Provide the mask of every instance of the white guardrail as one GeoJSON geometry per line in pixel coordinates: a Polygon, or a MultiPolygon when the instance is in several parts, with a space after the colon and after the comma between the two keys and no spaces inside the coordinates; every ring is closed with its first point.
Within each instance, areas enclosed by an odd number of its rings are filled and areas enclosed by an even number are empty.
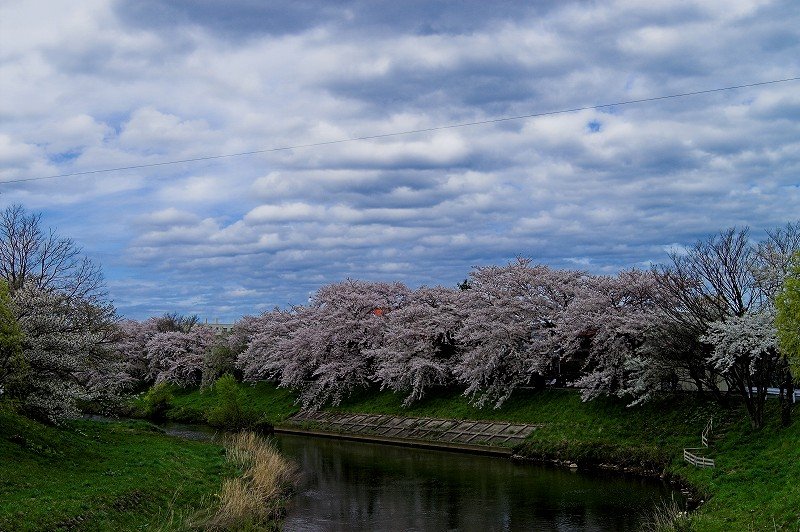
{"type": "MultiPolygon", "coordinates": [[[[766,394],[769,396],[779,396],[780,392],[780,388],[770,388],[772,387],[766,389],[766,394]]],[[[795,388],[793,394],[793,402],[796,403],[800,400],[800,389],[795,388]]],[[[757,388],[753,387],[755,388],[751,388],[751,393],[757,393],[757,388]]]]}

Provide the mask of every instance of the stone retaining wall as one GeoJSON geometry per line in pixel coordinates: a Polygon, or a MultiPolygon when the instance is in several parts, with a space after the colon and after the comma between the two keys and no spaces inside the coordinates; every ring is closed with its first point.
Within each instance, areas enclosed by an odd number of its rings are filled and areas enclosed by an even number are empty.
{"type": "Polygon", "coordinates": [[[521,442],[536,429],[537,425],[503,422],[442,419],[368,414],[354,414],[325,412],[298,413],[288,421],[287,425],[345,434],[360,434],[393,439],[418,440],[451,444],[461,444],[473,446],[500,447],[507,448],[521,442]]]}

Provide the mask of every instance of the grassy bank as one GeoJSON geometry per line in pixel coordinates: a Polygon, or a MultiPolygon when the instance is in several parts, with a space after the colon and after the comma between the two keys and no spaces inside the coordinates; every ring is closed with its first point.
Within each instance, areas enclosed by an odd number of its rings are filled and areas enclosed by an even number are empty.
{"type": "Polygon", "coordinates": [[[189,526],[204,527],[209,518],[217,515],[217,494],[224,492],[224,482],[246,477],[247,472],[239,462],[228,459],[224,447],[215,444],[182,440],[165,435],[146,422],[108,423],[76,420],[63,427],[46,426],[22,417],[0,403],[0,530],[180,530],[189,526]]]}
{"type": "MultiPolygon", "coordinates": [[[[273,384],[265,382],[260,382],[254,385],[238,385],[238,396],[237,400],[249,410],[257,420],[273,424],[281,422],[300,410],[295,403],[296,396],[289,390],[278,388],[273,384]]],[[[169,421],[188,423],[207,423],[209,415],[215,408],[219,407],[221,398],[216,388],[212,387],[203,389],[186,389],[170,386],[167,391],[168,399],[167,409],[163,413],[163,418],[169,421]]],[[[146,409],[145,400],[146,396],[142,395],[133,402],[131,411],[125,413],[141,417],[146,409]]]]}
{"type": "MultiPolygon", "coordinates": [[[[638,472],[660,472],[687,480],[706,501],[691,519],[696,530],[737,530],[774,529],[797,530],[800,526],[800,419],[787,429],[777,426],[777,401],[769,400],[766,427],[760,431],[751,430],[744,411],[736,405],[724,408],[712,401],[690,396],[628,408],[624,403],[608,399],[582,403],[576,391],[518,392],[499,409],[476,409],[456,390],[443,390],[408,408],[402,407],[402,397],[388,392],[370,392],[353,398],[335,410],[339,411],[463,419],[484,419],[543,424],[515,451],[533,459],[575,461],[582,467],[596,467],[611,463],[638,472]],[[682,448],[700,446],[700,434],[712,415],[716,428],[710,455],[718,462],[715,469],[696,469],[682,461],[682,448]]],[[[241,386],[249,405],[277,424],[298,410],[290,393],[266,383],[255,386],[241,386]]],[[[180,420],[202,419],[206,410],[215,404],[213,391],[176,391],[168,416],[180,420]]],[[[795,417],[800,416],[800,408],[795,407],[795,417]]]]}

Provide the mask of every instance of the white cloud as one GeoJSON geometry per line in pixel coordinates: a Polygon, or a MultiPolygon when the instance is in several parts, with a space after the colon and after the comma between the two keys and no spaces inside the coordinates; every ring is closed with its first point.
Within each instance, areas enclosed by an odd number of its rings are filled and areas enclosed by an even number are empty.
{"type": "MultiPolygon", "coordinates": [[[[582,265],[598,272],[664,260],[666,253],[727,225],[752,225],[756,231],[797,218],[800,102],[796,84],[786,84],[465,128],[103,174],[3,186],[3,199],[37,210],[104,263],[112,294],[123,313],[141,316],[167,311],[197,311],[222,318],[304,300],[320,284],[347,276],[398,279],[414,284],[452,284],[464,278],[471,266],[525,254],[557,266],[582,265]]],[[[789,1],[560,3],[510,11],[475,3],[479,17],[424,5],[388,23],[371,11],[327,6],[324,16],[259,22],[257,6],[229,4],[224,21],[212,6],[93,1],[74,5],[38,0],[0,5],[0,181],[300,145],[669,94],[785,77],[800,70],[796,28],[800,23],[789,1]],[[172,9],[167,27],[157,9],[172,9]]]]}
{"type": "Polygon", "coordinates": [[[324,216],[325,209],[300,202],[296,202],[277,205],[262,205],[252,210],[245,215],[244,219],[248,224],[277,223],[304,220],[313,220],[324,216]]]}

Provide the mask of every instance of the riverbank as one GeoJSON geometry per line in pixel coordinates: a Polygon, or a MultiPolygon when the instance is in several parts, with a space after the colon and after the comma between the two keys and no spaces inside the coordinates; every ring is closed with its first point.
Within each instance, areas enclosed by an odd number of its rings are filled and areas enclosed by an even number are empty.
{"type": "MultiPolygon", "coordinates": [[[[688,483],[704,502],[691,518],[696,530],[756,529],[760,528],[798,530],[800,520],[800,420],[788,428],[779,428],[776,401],[768,401],[767,425],[761,431],[752,431],[743,410],[736,406],[724,408],[712,401],[692,396],[680,397],[629,408],[623,402],[605,399],[583,403],[575,390],[515,393],[500,409],[476,409],[456,390],[442,390],[407,409],[402,406],[402,397],[388,392],[366,393],[353,398],[334,410],[340,412],[516,422],[543,425],[513,450],[518,456],[545,462],[576,463],[580,469],[615,468],[635,474],[658,475],[688,483]],[[696,469],[682,461],[682,448],[700,446],[700,433],[713,415],[715,428],[709,453],[718,463],[715,469],[696,469]]],[[[260,382],[257,386],[240,385],[246,404],[271,423],[280,424],[298,411],[291,393],[260,382]]],[[[170,419],[189,422],[201,420],[216,401],[213,390],[176,390],[165,415],[170,419]]],[[[795,407],[795,417],[800,416],[800,408],[795,407]]]]}
{"type": "MultiPolygon", "coordinates": [[[[73,421],[62,427],[50,427],[22,417],[0,403],[0,530],[178,530],[204,527],[206,523],[224,522],[230,512],[220,513],[227,485],[241,481],[247,471],[242,462],[229,459],[235,446],[184,440],[165,435],[156,427],[144,421],[109,423],[86,420],[73,421]]],[[[286,483],[282,479],[271,510],[276,517],[285,501],[286,483]]]]}

